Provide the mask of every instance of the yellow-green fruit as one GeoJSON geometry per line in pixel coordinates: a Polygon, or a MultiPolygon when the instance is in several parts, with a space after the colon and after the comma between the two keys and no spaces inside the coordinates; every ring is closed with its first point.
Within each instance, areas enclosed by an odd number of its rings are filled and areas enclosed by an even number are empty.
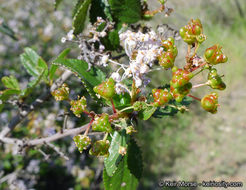
{"type": "Polygon", "coordinates": [[[99,117],[100,116],[95,116],[95,118],[92,124],[92,130],[95,131],[102,132],[106,132],[111,133],[112,131],[111,125],[109,121],[109,115],[105,113],[104,113],[99,117]]]}
{"type": "Polygon", "coordinates": [[[64,83],[61,87],[56,90],[52,92],[51,93],[53,97],[54,97],[56,101],[68,100],[69,98],[69,86],[68,88],[67,84],[64,83]]]}
{"type": "Polygon", "coordinates": [[[87,111],[86,109],[87,105],[86,98],[84,96],[80,98],[78,95],[78,100],[71,100],[70,103],[71,107],[70,110],[76,115],[74,116],[80,117],[81,113],[84,113],[82,112],[87,111]]]}
{"type": "Polygon", "coordinates": [[[111,78],[108,79],[108,80],[104,82],[99,85],[94,87],[93,89],[96,93],[105,98],[108,99],[112,98],[115,94],[115,81],[111,78]]]}
{"type": "Polygon", "coordinates": [[[209,112],[214,114],[215,113],[217,112],[218,102],[218,94],[216,93],[211,93],[213,94],[209,94],[203,97],[201,101],[201,105],[203,108],[204,109],[209,112]]]}
{"type": "Polygon", "coordinates": [[[87,149],[87,147],[91,144],[91,140],[88,136],[82,135],[77,135],[76,137],[75,135],[73,139],[80,153],[82,153],[83,150],[87,149]]]}

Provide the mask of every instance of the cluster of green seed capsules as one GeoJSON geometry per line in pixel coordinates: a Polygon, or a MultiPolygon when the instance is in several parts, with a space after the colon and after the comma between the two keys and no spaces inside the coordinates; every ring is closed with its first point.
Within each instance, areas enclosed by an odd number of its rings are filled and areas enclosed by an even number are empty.
{"type": "MultiPolygon", "coordinates": [[[[69,97],[69,87],[65,84],[51,93],[58,102],[64,100],[68,101],[71,107],[70,109],[76,117],[80,117],[83,113],[91,117],[91,122],[89,123],[85,132],[82,136],[82,134],[76,135],[73,139],[80,153],[89,148],[89,154],[96,156],[102,156],[106,157],[109,155],[109,151],[110,143],[108,139],[107,141],[108,134],[112,133],[113,129],[111,125],[112,120],[109,115],[110,114],[104,113],[100,114],[96,114],[87,110],[87,102],[85,97],[83,95],[82,97],[78,96],[76,100],[71,100],[69,97]],[[104,137],[102,140],[98,140],[94,142],[92,140],[88,135],[90,128],[94,132],[100,132],[104,133],[104,137]]],[[[108,101],[112,99],[115,94],[115,81],[111,78],[108,79],[97,86],[95,86],[93,90],[101,97],[108,101]]],[[[126,127],[126,133],[129,134],[136,132],[132,126],[126,127]]]]}
{"type": "MultiPolygon", "coordinates": [[[[82,154],[82,151],[90,147],[90,149],[89,153],[94,156],[102,156],[107,157],[109,154],[108,150],[110,145],[109,140],[108,142],[107,138],[93,142],[92,141],[91,139],[87,134],[89,130],[88,130],[82,135],[80,134],[75,136],[73,139],[80,153],[81,152],[82,154]]],[[[71,107],[70,109],[76,117],[81,117],[81,114],[85,113],[86,114],[90,116],[90,114],[87,109],[87,102],[85,97],[84,96],[80,97],[78,96],[77,100],[70,100],[69,97],[69,87],[65,84],[64,83],[61,87],[51,93],[57,101],[60,101],[65,100],[69,101],[71,107]]],[[[92,131],[99,132],[105,132],[106,135],[112,132],[111,124],[109,121],[109,115],[106,113],[105,113],[97,115],[93,115],[93,118],[88,126],[88,128],[92,127],[92,131]]],[[[111,79],[107,81],[94,88],[95,92],[96,91],[102,96],[106,98],[110,98],[114,93],[114,83],[111,79]]]]}
{"type": "Polygon", "coordinates": [[[218,105],[218,95],[216,92],[206,95],[201,99],[194,96],[190,95],[190,91],[193,87],[193,86],[190,80],[197,75],[203,71],[208,70],[207,82],[199,86],[208,86],[212,88],[212,89],[223,90],[226,88],[226,84],[222,80],[223,75],[219,75],[216,68],[213,67],[218,64],[227,62],[228,60],[227,56],[223,52],[221,46],[216,44],[210,47],[205,50],[203,58],[200,58],[196,53],[199,46],[207,38],[203,33],[203,28],[200,19],[192,20],[185,26],[180,29],[180,35],[184,41],[188,44],[188,52],[186,58],[187,62],[183,69],[176,66],[174,66],[175,59],[178,53],[177,48],[174,43],[174,39],[170,38],[162,41],[162,46],[164,51],[158,58],[159,64],[165,69],[171,69],[172,73],[172,78],[170,82],[170,89],[153,89],[152,92],[154,100],[153,105],[158,107],[166,105],[169,101],[174,99],[178,102],[182,102],[183,98],[188,95],[201,102],[201,106],[207,111],[211,113],[216,113],[218,105]],[[193,61],[195,57],[202,61],[199,65],[193,64],[193,61]],[[192,47],[195,49],[193,55],[190,55],[192,47]]]}

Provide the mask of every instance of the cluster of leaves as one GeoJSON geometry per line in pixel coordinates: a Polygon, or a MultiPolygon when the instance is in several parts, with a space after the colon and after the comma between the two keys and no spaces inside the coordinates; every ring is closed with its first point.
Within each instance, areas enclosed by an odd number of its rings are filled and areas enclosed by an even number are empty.
{"type": "Polygon", "coordinates": [[[48,67],[46,63],[35,51],[30,48],[25,48],[25,52],[20,56],[21,62],[24,67],[28,73],[29,74],[33,77],[31,81],[27,84],[26,88],[22,89],[21,89],[19,84],[15,76],[6,76],[1,79],[6,89],[0,93],[0,99],[2,104],[0,104],[0,110],[3,109],[5,103],[14,95],[17,100],[22,99],[28,96],[38,84],[42,81],[48,83],[49,78],[48,73],[48,67]]]}

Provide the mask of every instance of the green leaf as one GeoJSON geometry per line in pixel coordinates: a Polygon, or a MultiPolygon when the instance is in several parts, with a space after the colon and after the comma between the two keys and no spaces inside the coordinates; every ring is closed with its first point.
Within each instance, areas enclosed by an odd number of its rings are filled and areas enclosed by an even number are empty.
{"type": "Polygon", "coordinates": [[[113,135],[109,150],[109,154],[108,158],[105,158],[104,161],[105,166],[107,173],[109,176],[113,176],[113,175],[117,168],[119,164],[122,159],[123,156],[120,154],[119,153],[119,148],[122,147],[126,147],[127,145],[127,137],[126,132],[127,131],[123,130],[120,132],[115,131],[113,135]]]}
{"type": "Polygon", "coordinates": [[[77,2],[75,6],[74,7],[72,14],[72,18],[74,18],[79,9],[84,2],[86,0],[77,0],[77,2]]]}
{"type": "Polygon", "coordinates": [[[0,114],[1,112],[4,107],[4,106],[3,102],[0,102],[0,114]]]}
{"type": "Polygon", "coordinates": [[[151,106],[147,106],[147,107],[139,112],[139,118],[143,120],[147,120],[153,115],[157,108],[158,107],[151,106]]]}
{"type": "Polygon", "coordinates": [[[6,35],[15,40],[19,40],[18,39],[16,36],[14,31],[8,26],[3,22],[4,23],[0,23],[0,32],[6,35]]]}
{"type": "Polygon", "coordinates": [[[117,94],[113,96],[113,101],[116,109],[122,109],[126,107],[130,107],[131,105],[131,98],[130,94],[126,92],[126,93],[121,94],[117,94]]]}
{"type": "Polygon", "coordinates": [[[103,178],[104,186],[105,190],[133,190],[137,189],[138,183],[138,178],[135,177],[130,171],[127,165],[127,156],[125,156],[112,177],[109,176],[107,171],[105,167],[103,173],[103,178]]]}
{"type": "Polygon", "coordinates": [[[9,76],[5,76],[1,78],[2,82],[6,88],[20,90],[20,88],[19,84],[17,80],[14,76],[11,76],[7,77],[9,76]]]}
{"type": "Polygon", "coordinates": [[[3,91],[0,91],[0,113],[1,111],[4,107],[4,102],[6,102],[11,96],[15,95],[19,95],[21,91],[16,89],[7,89],[3,91]]]}
{"type": "Polygon", "coordinates": [[[118,49],[118,48],[120,44],[119,36],[118,34],[118,30],[114,30],[110,32],[109,33],[106,37],[101,39],[101,41],[107,50],[114,50],[118,49]]]}
{"type": "Polygon", "coordinates": [[[114,49],[115,49],[120,45],[120,41],[119,37],[118,30],[115,30],[109,33],[109,40],[114,49]]]}
{"type": "Polygon", "coordinates": [[[103,72],[100,72],[98,68],[94,67],[88,71],[88,63],[84,62],[86,61],[75,59],[71,59],[57,58],[53,64],[59,65],[64,67],[71,71],[77,76],[79,77],[89,93],[90,93],[91,96],[97,100],[97,98],[94,91],[93,92],[93,87],[98,85],[102,83],[104,81],[100,80],[105,77],[102,77],[103,72]]]}
{"type": "Polygon", "coordinates": [[[91,23],[95,23],[97,21],[97,17],[103,17],[101,18],[106,19],[107,17],[104,11],[105,9],[105,5],[103,1],[101,0],[92,0],[91,5],[90,12],[89,10],[90,17],[90,21],[91,23]]]}
{"type": "Polygon", "coordinates": [[[44,76],[45,72],[45,71],[44,69],[43,72],[41,72],[39,76],[30,82],[28,84],[26,89],[22,90],[21,95],[20,93],[20,98],[22,98],[28,96],[33,90],[41,81],[43,76],[44,76]]]}
{"type": "Polygon", "coordinates": [[[58,60],[57,58],[53,64],[57,64],[58,65],[63,66],[72,71],[73,72],[84,81],[87,81],[90,85],[94,86],[98,85],[103,81],[100,81],[97,77],[96,69],[95,68],[91,69],[88,72],[88,63],[84,62],[86,61],[75,59],[70,59],[58,58],[58,60]]]}
{"type": "Polygon", "coordinates": [[[58,7],[63,0],[55,0],[54,5],[56,11],[58,7]]]}
{"type": "Polygon", "coordinates": [[[136,142],[132,137],[130,140],[130,141],[127,152],[127,161],[128,167],[131,173],[132,174],[138,179],[140,179],[142,175],[143,168],[142,157],[142,153],[139,147],[136,142]]]}
{"type": "Polygon", "coordinates": [[[9,99],[9,97],[13,96],[11,95],[16,95],[20,94],[21,91],[16,89],[7,89],[5,90],[0,92],[1,94],[0,95],[0,99],[3,101],[5,101],[9,99]]]}
{"type": "Polygon", "coordinates": [[[181,103],[175,101],[175,100],[169,102],[169,105],[168,105],[164,107],[159,107],[153,115],[153,117],[158,118],[163,118],[165,116],[173,116],[179,112],[180,110],[177,108],[182,106],[186,106],[190,105],[193,99],[190,97],[185,96],[181,103]],[[169,106],[172,105],[174,106],[169,106]],[[176,105],[176,109],[175,107],[176,105]]]}
{"type": "Polygon", "coordinates": [[[129,24],[138,22],[141,18],[142,13],[141,10],[141,1],[139,0],[120,0],[122,1],[116,0],[108,0],[113,18],[116,22],[123,23],[127,23],[129,24]]]}
{"type": "Polygon", "coordinates": [[[93,67],[92,69],[95,69],[96,74],[96,78],[100,81],[102,81],[100,82],[106,81],[106,76],[104,72],[97,67],[93,67]]]}
{"type": "MultiPolygon", "coordinates": [[[[54,79],[54,76],[56,71],[58,67],[58,65],[53,64],[50,66],[49,75],[49,79],[52,80],[54,79]]],[[[66,48],[68,49],[63,50],[53,62],[57,62],[55,61],[60,58],[64,58],[69,54],[70,50],[70,48],[66,48]]]]}
{"type": "Polygon", "coordinates": [[[44,69],[44,78],[47,82],[48,71],[48,67],[46,63],[35,51],[30,48],[25,48],[23,54],[21,54],[20,58],[23,65],[29,74],[35,77],[36,78],[38,78],[40,74],[44,69]]]}
{"type": "Polygon", "coordinates": [[[84,28],[84,24],[86,19],[88,9],[91,2],[91,0],[83,0],[83,2],[78,4],[81,6],[78,7],[75,15],[74,16],[73,21],[74,35],[76,35],[82,32],[84,28]]]}

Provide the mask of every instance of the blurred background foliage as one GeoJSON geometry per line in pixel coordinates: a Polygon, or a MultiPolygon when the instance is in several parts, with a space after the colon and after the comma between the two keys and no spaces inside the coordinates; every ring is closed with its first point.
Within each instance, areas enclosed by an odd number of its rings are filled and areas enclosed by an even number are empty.
{"type": "MultiPolygon", "coordinates": [[[[192,18],[201,18],[207,39],[199,50],[200,56],[207,47],[217,43],[221,44],[230,61],[217,66],[218,72],[225,74],[224,79],[228,88],[220,94],[219,102],[220,106],[218,113],[213,115],[202,110],[198,102],[193,102],[190,106],[188,113],[167,116],[161,119],[154,118],[147,122],[140,122],[137,128],[138,132],[135,137],[143,151],[144,171],[140,184],[139,189],[158,189],[158,182],[162,179],[197,181],[208,180],[245,181],[246,158],[245,149],[246,139],[245,135],[246,129],[246,86],[244,82],[246,78],[245,60],[246,54],[246,4],[244,0],[169,0],[167,4],[175,10],[169,18],[159,14],[145,24],[154,28],[159,24],[168,24],[175,29],[182,27],[192,18]]],[[[23,52],[23,48],[27,46],[32,47],[49,63],[64,49],[72,44],[63,44],[59,41],[71,28],[71,8],[76,1],[64,1],[56,12],[51,1],[0,0],[0,21],[10,27],[15,33],[16,40],[0,33],[0,77],[11,74],[16,76],[23,86],[27,85],[28,80],[32,80],[20,64],[19,54],[23,52]]],[[[42,147],[42,151],[50,155],[46,161],[40,150],[30,150],[19,156],[11,146],[0,144],[0,183],[4,176],[9,177],[0,185],[0,189],[75,189],[100,189],[102,162],[89,156],[87,152],[79,154],[71,140],[71,136],[55,142],[70,157],[69,161],[64,160],[46,147],[42,147]],[[11,185],[7,182],[16,176],[11,185]]],[[[63,118],[58,116],[68,109],[67,104],[50,101],[26,120],[14,130],[13,137],[32,137],[52,134],[62,126],[63,118]]],[[[157,71],[150,85],[154,87],[164,85],[170,77],[170,73],[163,71],[157,71]]],[[[0,114],[0,127],[4,126],[18,112],[9,105],[0,114]]],[[[68,83],[74,96],[85,93],[80,82],[74,76],[68,83]]],[[[186,44],[179,39],[178,44],[179,54],[176,60],[176,65],[184,65],[186,49],[186,44]]],[[[84,118],[78,119],[70,117],[68,122],[71,127],[79,126],[86,122],[84,118]]],[[[210,90],[207,86],[191,92],[200,98],[210,90]]],[[[25,102],[30,102],[42,92],[42,84],[34,91],[32,97],[25,102]]],[[[206,74],[195,79],[195,83],[205,82],[206,74]]],[[[157,1],[149,0],[150,7],[154,9],[159,5],[157,1]]],[[[77,57],[77,50],[73,49],[72,56],[77,57]]],[[[90,105],[96,108],[92,101],[90,105]]],[[[0,90],[4,89],[0,83],[0,90]]]]}

